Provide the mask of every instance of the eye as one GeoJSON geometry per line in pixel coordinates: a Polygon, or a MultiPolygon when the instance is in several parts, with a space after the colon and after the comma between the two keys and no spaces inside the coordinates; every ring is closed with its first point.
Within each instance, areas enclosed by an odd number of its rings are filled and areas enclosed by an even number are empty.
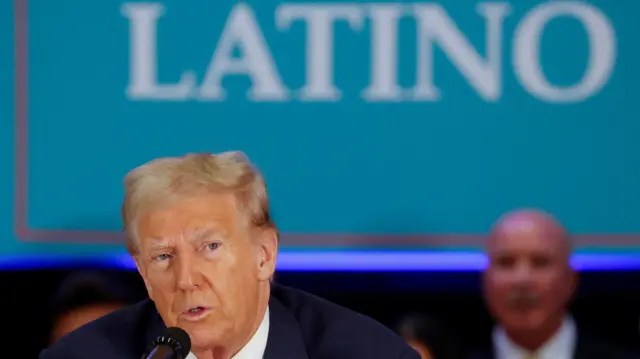
{"type": "Polygon", "coordinates": [[[155,261],[163,261],[171,258],[171,255],[166,253],[164,254],[157,255],[152,258],[155,261]]]}
{"type": "Polygon", "coordinates": [[[496,257],[493,261],[493,263],[498,267],[502,269],[509,269],[515,266],[516,262],[516,258],[512,257],[514,256],[508,256],[503,255],[496,257]]]}
{"type": "Polygon", "coordinates": [[[549,257],[543,256],[535,256],[531,259],[532,265],[533,267],[538,268],[544,268],[548,267],[552,265],[552,261],[549,257]]]}
{"type": "Polygon", "coordinates": [[[212,242],[214,243],[208,243],[205,247],[205,249],[211,251],[215,250],[220,247],[221,244],[217,242],[212,242]]]}

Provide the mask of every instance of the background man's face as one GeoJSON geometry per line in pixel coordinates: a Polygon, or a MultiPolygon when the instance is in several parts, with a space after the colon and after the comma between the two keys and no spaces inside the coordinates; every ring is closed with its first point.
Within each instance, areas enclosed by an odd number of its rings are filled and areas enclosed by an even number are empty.
{"type": "Polygon", "coordinates": [[[138,224],[139,252],[136,260],[150,296],[167,326],[178,326],[187,331],[191,338],[194,349],[225,343],[247,327],[252,325],[258,305],[258,291],[260,279],[259,248],[251,239],[238,213],[233,195],[220,194],[183,201],[165,209],[142,215],[138,224]]]}
{"type": "Polygon", "coordinates": [[[406,343],[419,353],[421,359],[433,359],[433,357],[428,347],[424,344],[420,342],[412,340],[411,340],[406,343]]]}
{"type": "Polygon", "coordinates": [[[494,234],[490,242],[489,253],[490,263],[484,277],[485,294],[490,308],[494,315],[502,325],[511,330],[534,330],[542,327],[563,314],[575,286],[575,278],[568,262],[568,248],[564,238],[550,238],[555,235],[534,226],[526,226],[508,228],[494,234]]]}
{"type": "Polygon", "coordinates": [[[56,319],[52,330],[50,342],[54,343],[62,337],[80,327],[114,311],[120,309],[124,305],[116,304],[95,304],[91,305],[88,305],[77,308],[63,314],[56,319]]]}

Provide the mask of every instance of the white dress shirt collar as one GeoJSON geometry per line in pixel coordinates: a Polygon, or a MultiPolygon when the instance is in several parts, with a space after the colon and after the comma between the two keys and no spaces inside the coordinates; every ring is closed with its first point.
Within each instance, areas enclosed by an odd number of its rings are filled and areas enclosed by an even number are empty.
{"type": "Polygon", "coordinates": [[[566,317],[561,327],[553,337],[548,341],[535,353],[531,353],[512,342],[502,327],[497,327],[493,333],[493,342],[495,350],[496,359],[523,359],[532,357],[538,359],[569,359],[573,358],[574,351],[577,337],[575,321],[570,317],[566,317]]]}
{"type": "MultiPolygon", "coordinates": [[[[250,340],[232,359],[262,359],[266,348],[270,324],[269,313],[269,309],[267,308],[263,319],[259,327],[250,340]]],[[[197,359],[193,353],[189,353],[186,359],[197,359]]]]}

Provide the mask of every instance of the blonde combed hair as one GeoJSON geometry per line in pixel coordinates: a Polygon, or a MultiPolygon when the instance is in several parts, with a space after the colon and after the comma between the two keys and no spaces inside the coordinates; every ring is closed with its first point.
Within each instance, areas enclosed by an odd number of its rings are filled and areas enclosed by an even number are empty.
{"type": "Polygon", "coordinates": [[[190,154],[183,157],[172,157],[153,160],[129,172],[124,178],[125,194],[122,212],[127,250],[135,255],[138,249],[137,220],[141,213],[154,210],[181,200],[218,193],[233,193],[239,210],[246,218],[251,226],[273,229],[277,233],[277,229],[270,216],[269,204],[265,182],[263,176],[252,164],[244,153],[236,151],[217,154],[190,154]]]}

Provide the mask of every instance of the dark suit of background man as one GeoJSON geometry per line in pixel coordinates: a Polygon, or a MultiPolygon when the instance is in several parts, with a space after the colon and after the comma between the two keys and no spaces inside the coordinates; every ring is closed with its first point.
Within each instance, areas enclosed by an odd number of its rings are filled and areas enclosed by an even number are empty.
{"type": "Polygon", "coordinates": [[[571,251],[570,236],[560,224],[548,214],[534,210],[520,210],[506,215],[495,225],[489,237],[488,246],[489,265],[483,276],[484,293],[490,310],[499,324],[493,332],[493,344],[491,348],[475,355],[473,359],[614,359],[637,358],[592,336],[577,326],[572,317],[567,314],[567,306],[576,288],[578,281],[577,273],[572,269],[569,262],[571,251]]]}
{"type": "Polygon", "coordinates": [[[393,333],[371,319],[302,292],[272,284],[278,249],[278,232],[269,214],[269,206],[264,179],[241,152],[230,152],[217,155],[205,154],[155,160],[133,170],[125,179],[125,195],[123,213],[128,249],[134,258],[151,300],[113,313],[78,329],[41,353],[41,359],[140,359],[149,343],[167,327],[182,327],[189,335],[193,344],[188,359],[307,359],[419,359],[418,354],[393,333]]]}

